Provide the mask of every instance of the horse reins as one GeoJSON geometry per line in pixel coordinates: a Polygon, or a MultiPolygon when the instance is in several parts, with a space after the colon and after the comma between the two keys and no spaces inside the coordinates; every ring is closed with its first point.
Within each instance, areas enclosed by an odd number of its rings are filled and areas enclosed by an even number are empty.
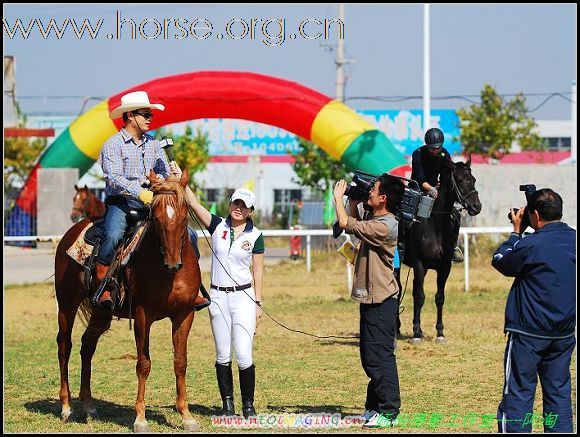
{"type": "MultiPolygon", "coordinates": [[[[478,190],[474,189],[469,192],[465,195],[461,193],[455,179],[453,172],[452,171],[450,175],[451,179],[452,191],[454,192],[457,198],[457,201],[461,204],[461,208],[458,209],[458,211],[464,210],[468,210],[467,202],[466,199],[475,194],[478,194],[478,190]]],[[[451,214],[452,210],[448,211],[431,211],[431,214],[451,214]]]]}
{"type": "Polygon", "coordinates": [[[465,195],[462,195],[455,180],[455,178],[453,172],[451,172],[452,188],[454,190],[459,202],[463,207],[464,209],[468,209],[466,199],[471,196],[478,193],[479,192],[475,189],[471,190],[470,192],[465,195]]]}

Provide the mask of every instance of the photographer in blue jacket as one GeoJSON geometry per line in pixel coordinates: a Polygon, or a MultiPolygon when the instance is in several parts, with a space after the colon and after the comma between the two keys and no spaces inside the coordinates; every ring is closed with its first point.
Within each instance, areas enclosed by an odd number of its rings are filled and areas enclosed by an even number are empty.
{"type": "Polygon", "coordinates": [[[500,432],[531,432],[535,392],[538,376],[542,385],[544,418],[550,417],[552,421],[544,420],[544,432],[573,432],[570,365],[575,344],[576,296],[576,231],[561,221],[562,215],[562,198],[551,189],[546,188],[533,192],[528,198],[527,207],[510,211],[514,230],[508,239],[496,250],[491,265],[504,275],[515,278],[507,299],[504,331],[509,335],[504,358],[504,380],[503,396],[498,409],[498,427],[500,432]],[[528,216],[530,225],[536,232],[522,237],[524,215],[528,216]]]}

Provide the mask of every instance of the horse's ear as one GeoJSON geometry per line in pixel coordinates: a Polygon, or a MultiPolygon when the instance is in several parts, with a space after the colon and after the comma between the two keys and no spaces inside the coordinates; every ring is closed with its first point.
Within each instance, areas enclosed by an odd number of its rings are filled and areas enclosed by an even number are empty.
{"type": "Polygon", "coordinates": [[[85,184],[84,190],[88,190],[88,186],[85,184]]]}
{"type": "Polygon", "coordinates": [[[468,162],[467,160],[466,164],[469,168],[471,165],[471,152],[469,155],[468,162]]]}
{"type": "Polygon", "coordinates": [[[77,185],[75,183],[74,187],[77,192],[79,189],[77,185]]]}
{"type": "Polygon", "coordinates": [[[188,184],[189,180],[189,173],[187,168],[185,168],[182,173],[182,175],[180,181],[179,181],[181,185],[185,188],[188,184]]]}

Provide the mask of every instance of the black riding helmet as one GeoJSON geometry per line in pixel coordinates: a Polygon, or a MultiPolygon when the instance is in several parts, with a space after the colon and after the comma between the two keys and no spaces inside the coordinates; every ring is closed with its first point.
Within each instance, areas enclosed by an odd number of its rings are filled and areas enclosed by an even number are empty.
{"type": "Polygon", "coordinates": [[[444,134],[440,129],[436,128],[431,128],[425,132],[425,143],[429,149],[436,149],[442,146],[444,139],[444,134]]]}

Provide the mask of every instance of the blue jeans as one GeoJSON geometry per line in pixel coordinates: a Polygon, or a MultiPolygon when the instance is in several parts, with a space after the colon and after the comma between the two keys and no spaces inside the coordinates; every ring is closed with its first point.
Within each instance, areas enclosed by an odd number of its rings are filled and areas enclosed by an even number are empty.
{"type": "MultiPolygon", "coordinates": [[[[104,223],[101,224],[101,242],[97,256],[96,261],[104,265],[110,265],[112,261],[115,251],[121,242],[128,226],[127,217],[129,210],[133,209],[137,210],[141,213],[145,213],[147,210],[142,203],[133,199],[126,199],[119,196],[108,198],[108,204],[104,219],[104,223]]],[[[196,231],[192,229],[188,225],[188,234],[195,253],[198,259],[200,258],[200,253],[198,248],[196,231]]]]}
{"type": "Polygon", "coordinates": [[[102,235],[101,242],[96,259],[97,262],[104,265],[110,265],[113,259],[114,254],[119,245],[122,241],[124,234],[128,227],[127,216],[131,208],[137,210],[142,214],[147,210],[141,202],[134,199],[129,199],[119,196],[115,196],[107,199],[107,208],[104,219],[104,223],[101,225],[102,235]]]}

